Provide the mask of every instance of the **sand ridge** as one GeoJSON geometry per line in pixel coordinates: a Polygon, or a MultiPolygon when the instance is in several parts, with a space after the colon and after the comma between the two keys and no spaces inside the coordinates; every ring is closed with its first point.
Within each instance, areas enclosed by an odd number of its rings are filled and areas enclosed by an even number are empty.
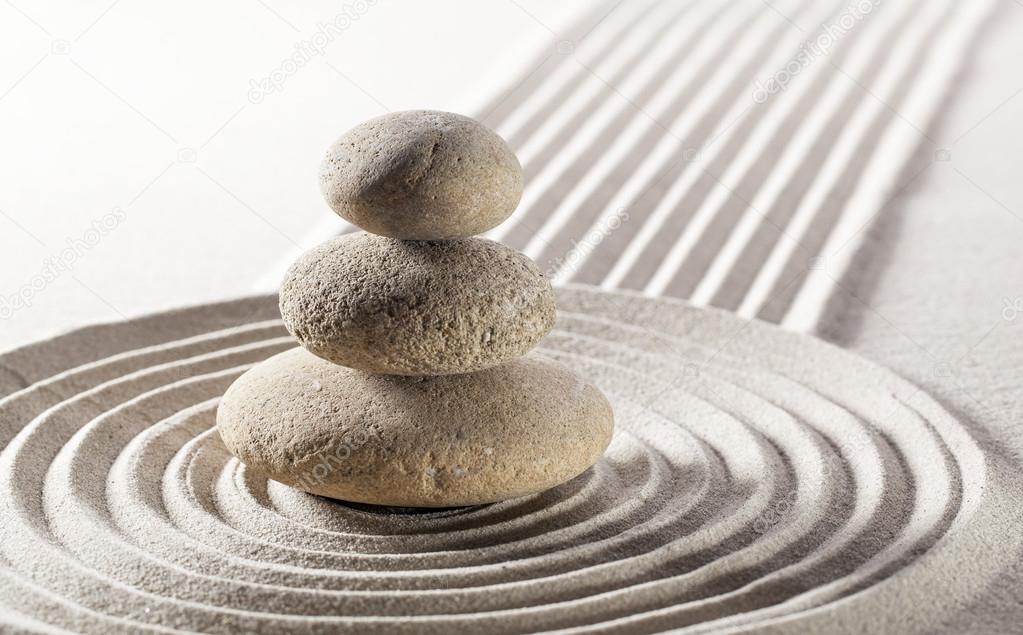
{"type": "Polygon", "coordinates": [[[217,398],[246,367],[294,345],[278,320],[259,320],[272,311],[273,297],[212,305],[69,334],[1,357],[4,366],[33,355],[48,374],[27,370],[0,390],[0,529],[0,604],[10,616],[82,632],[133,632],[162,629],[329,632],[346,625],[366,632],[520,632],[561,629],[649,632],[680,628],[691,630],[928,630],[956,609],[936,595],[891,609],[886,603],[893,589],[927,588],[959,566],[957,545],[971,539],[973,518],[1012,525],[984,507],[993,493],[984,454],[962,424],[919,389],[873,363],[809,337],[676,302],[577,287],[559,290],[560,322],[541,346],[543,352],[573,367],[606,391],[616,410],[617,434],[603,461],[577,479],[542,494],[483,507],[409,515],[384,514],[309,496],[249,472],[228,454],[212,427],[217,398]],[[72,350],[66,369],[53,358],[72,350]]]}

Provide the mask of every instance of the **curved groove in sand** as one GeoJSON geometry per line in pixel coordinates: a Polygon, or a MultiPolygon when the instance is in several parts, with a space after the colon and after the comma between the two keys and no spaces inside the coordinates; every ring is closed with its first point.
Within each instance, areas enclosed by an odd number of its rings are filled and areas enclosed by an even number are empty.
{"type": "MultiPolygon", "coordinates": [[[[619,628],[640,632],[793,625],[842,601],[868,603],[895,573],[912,576],[918,559],[954,551],[954,530],[966,527],[986,485],[984,456],[963,427],[928,396],[888,371],[819,341],[678,303],[572,288],[559,291],[563,314],[543,350],[589,377],[608,394],[617,412],[617,435],[602,462],[573,481],[538,495],[483,507],[409,515],[378,512],[306,495],[247,470],[227,453],[213,427],[217,397],[249,366],[292,345],[277,321],[227,324],[210,314],[231,312],[232,303],[179,311],[165,341],[121,352],[96,343],[91,357],[0,398],[0,530],[0,604],[15,606],[23,623],[41,622],[83,632],[232,628],[254,632],[328,632],[342,625],[365,630],[522,632],[531,630],[619,628]],[[200,326],[189,333],[187,316],[200,326]]],[[[35,345],[36,355],[58,355],[68,346],[89,347],[90,338],[75,333],[35,345]]],[[[158,318],[115,325],[139,341],[154,341],[158,318]]]]}

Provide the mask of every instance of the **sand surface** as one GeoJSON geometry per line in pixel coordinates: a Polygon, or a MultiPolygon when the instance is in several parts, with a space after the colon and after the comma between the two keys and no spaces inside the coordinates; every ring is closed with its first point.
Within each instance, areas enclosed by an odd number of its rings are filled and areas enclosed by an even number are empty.
{"type": "Polygon", "coordinates": [[[1,603],[9,620],[44,623],[75,631],[112,632],[151,629],[329,632],[343,625],[367,631],[504,633],[562,629],[650,632],[668,629],[866,632],[927,632],[949,621],[983,589],[975,584],[949,585],[965,573],[978,580],[998,569],[990,538],[1015,531],[1018,496],[997,457],[986,456],[963,422],[922,390],[869,361],[818,340],[713,310],[578,287],[559,291],[560,322],[541,348],[599,383],[616,408],[618,427],[609,451],[593,470],[547,493],[484,507],[414,515],[384,514],[307,495],[248,472],[227,453],[212,427],[217,397],[245,367],[293,345],[278,320],[273,296],[212,305],[110,326],[91,327],[2,356],[0,448],[1,603]]]}
{"type": "MultiPolygon", "coordinates": [[[[970,64],[956,88],[970,99],[954,99],[931,135],[937,145],[948,149],[947,161],[938,161],[927,148],[906,169],[898,195],[884,213],[839,286],[832,286],[832,307],[816,330],[820,335],[891,368],[925,389],[960,419],[983,444],[990,464],[1008,466],[998,477],[1014,483],[1014,492],[1023,481],[1023,389],[1020,381],[1023,364],[1023,257],[1023,191],[1020,187],[1019,166],[1023,160],[1023,95],[1012,60],[1018,59],[1023,16],[1018,4],[1006,3],[982,33],[970,64]]],[[[995,526],[986,531],[984,551],[998,553],[998,567],[992,571],[964,564],[950,584],[978,589],[973,602],[959,607],[956,620],[948,624],[945,633],[1019,633],[1023,619],[1023,531],[1001,532],[995,526]]],[[[990,504],[1003,506],[1015,519],[1017,527],[1023,526],[1023,496],[1000,498],[992,493],[990,504]]]]}

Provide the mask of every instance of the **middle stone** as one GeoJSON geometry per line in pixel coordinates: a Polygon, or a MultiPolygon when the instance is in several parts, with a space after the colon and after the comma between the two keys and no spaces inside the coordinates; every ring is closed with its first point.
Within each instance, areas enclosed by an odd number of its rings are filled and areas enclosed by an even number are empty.
{"type": "Polygon", "coordinates": [[[287,272],[280,293],[280,310],[288,331],[309,351],[326,360],[349,367],[377,373],[418,376],[460,373],[484,369],[526,354],[553,327],[556,313],[553,288],[538,267],[526,256],[497,242],[476,238],[442,241],[403,241],[358,232],[333,239],[305,253],[287,272]]]}

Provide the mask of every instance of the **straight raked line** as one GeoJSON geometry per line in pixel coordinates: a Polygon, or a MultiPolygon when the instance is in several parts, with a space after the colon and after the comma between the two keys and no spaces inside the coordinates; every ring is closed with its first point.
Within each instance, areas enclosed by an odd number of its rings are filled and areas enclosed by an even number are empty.
{"type": "MultiPolygon", "coordinates": [[[[843,102],[842,96],[835,86],[841,79],[833,78],[824,98],[814,103],[809,114],[785,145],[780,157],[776,157],[766,179],[742,214],[691,295],[690,302],[709,306],[740,260],[752,238],[765,221],[765,215],[779,204],[780,197],[802,166],[813,170],[818,166],[809,160],[816,140],[830,118],[843,102]]],[[[794,107],[807,96],[821,75],[836,72],[828,63],[830,51],[824,59],[813,60],[781,94],[769,95],[769,105],[774,100],[778,101],[777,107],[772,107],[721,180],[729,185],[738,183],[754,164],[765,159],[765,153],[771,151],[770,141],[778,132],[785,120],[792,115],[794,107]]],[[[872,24],[858,24],[854,29],[864,29],[868,33],[846,33],[848,39],[861,42],[859,50],[871,50],[884,39],[885,30],[878,29],[872,24]]],[[[717,195],[711,215],[718,214],[728,197],[717,195]]],[[[778,240],[795,243],[796,239],[786,229],[779,234],[778,240]]],[[[666,270],[664,285],[678,272],[666,270]]],[[[881,16],[865,16],[865,20],[876,20],[881,16]]],[[[834,46],[843,45],[840,40],[834,46]]]]}
{"type": "MultiPolygon", "coordinates": [[[[880,100],[885,99],[895,90],[908,62],[948,7],[948,2],[939,3],[925,2],[920,9],[912,3],[904,3],[898,17],[910,12],[916,17],[899,22],[908,24],[909,28],[898,36],[903,45],[895,48],[888,57],[889,62],[884,68],[871,90],[878,96],[862,95],[861,103],[818,172],[811,188],[802,199],[789,225],[787,233],[799,240],[803,238],[820,210],[827,205],[828,194],[842,177],[847,165],[854,160],[864,133],[878,115],[889,107],[880,100]]],[[[737,311],[740,316],[752,318],[760,312],[778,284],[786,265],[799,245],[793,241],[780,241],[758,273],[745,299],[737,311]]],[[[853,80],[836,72],[835,82],[832,86],[844,95],[854,96],[864,91],[853,80]]],[[[865,46],[856,51],[850,74],[857,76],[868,62],[873,48],[865,46]]]]}
{"type": "MultiPolygon", "coordinates": [[[[731,20],[720,20],[708,29],[697,48],[685,57],[644,109],[631,115],[627,127],[619,133],[614,143],[603,151],[592,169],[576,183],[572,190],[559,204],[524,250],[529,256],[536,256],[578,209],[578,205],[593,189],[611,176],[632,148],[635,138],[652,128],[679,125],[690,129],[726,85],[730,75],[727,69],[718,66],[714,78],[697,99],[697,103],[684,111],[678,120],[661,122],[662,112],[678,94],[678,87],[689,85],[702,69],[722,60],[721,49],[730,46],[734,41],[728,31],[737,20],[756,24],[752,17],[767,9],[756,3],[741,3],[743,11],[733,14],[731,20]]],[[[653,166],[661,164],[677,147],[678,141],[672,134],[663,134],[657,146],[640,167],[635,168],[631,178],[626,181],[626,187],[632,186],[644,172],[653,172],[653,166]]],[[[608,99],[601,110],[608,113],[608,119],[617,110],[626,111],[635,109],[635,105],[625,99],[608,99]]],[[[619,91],[629,95],[634,84],[647,78],[637,71],[619,91]]],[[[689,37],[687,31],[678,35],[679,40],[669,39],[670,49],[663,47],[658,50],[658,57],[672,51],[679,41],[689,37]]],[[[740,38],[744,50],[756,45],[756,38],[740,38]]],[[[589,144],[578,143],[576,151],[589,150],[589,144]]],[[[695,22],[687,21],[683,30],[693,28],[695,22]]],[[[652,58],[649,64],[644,64],[646,71],[656,65],[652,58]]]]}
{"type": "MultiPolygon", "coordinates": [[[[678,200],[704,173],[698,166],[705,154],[717,151],[712,147],[702,147],[694,163],[696,169],[686,170],[680,179],[672,183],[650,216],[630,242],[602,283],[605,288],[615,288],[642,255],[644,248],[658,233],[662,225],[676,209],[678,200]]],[[[647,191],[639,188],[641,183],[656,182],[656,176],[671,162],[671,155],[665,156],[666,150],[676,149],[681,141],[666,135],[658,146],[664,150],[654,152],[636,170],[636,175],[645,175],[647,179],[635,178],[614,198],[590,228],[590,233],[607,224],[620,208],[627,210],[632,203],[647,191]]],[[[729,67],[723,67],[678,120],[677,128],[684,131],[682,139],[689,135],[734,77],[729,67]]],[[[740,48],[727,56],[728,66],[745,65],[753,56],[763,37],[776,26],[769,20],[758,20],[755,37],[741,40],[740,48]]],[[[720,119],[720,124],[711,136],[713,146],[723,145],[737,121],[751,105],[743,100],[732,105],[720,119]]],[[[595,246],[581,242],[578,246],[580,259],[586,259],[595,246]]],[[[769,59],[784,58],[792,54],[786,47],[776,47],[769,59]]],[[[566,272],[562,278],[568,278],[573,272],[566,272]]]]}
{"type": "MultiPolygon", "coordinates": [[[[887,192],[895,187],[901,171],[920,142],[920,133],[911,126],[903,124],[889,128],[889,132],[877,146],[876,158],[861,181],[860,186],[850,199],[840,220],[822,250],[825,267],[812,270],[782,322],[786,328],[802,331],[813,331],[819,323],[828,298],[834,291],[835,281],[831,278],[839,279],[848,271],[868,232],[868,226],[887,202],[887,192]],[[877,183],[883,183],[884,187],[876,188],[877,183]]],[[[973,35],[992,10],[994,3],[981,0],[967,3],[956,3],[957,15],[945,21],[951,34],[938,45],[933,46],[917,89],[908,96],[905,105],[898,110],[912,121],[926,127],[933,121],[953,78],[965,59],[973,35]]]]}
{"type": "MultiPolygon", "coordinates": [[[[598,100],[595,112],[591,114],[566,146],[560,149],[556,159],[545,166],[526,187],[520,209],[525,212],[538,202],[557,180],[577,178],[571,192],[547,220],[524,251],[532,257],[547,243],[548,239],[575,210],[573,203],[583,198],[589,192],[587,186],[600,181],[596,174],[607,170],[635,138],[623,133],[636,128],[644,128],[650,125],[643,114],[637,113],[630,117],[630,126],[618,135],[625,138],[625,143],[613,144],[611,149],[602,149],[602,156],[582,175],[568,175],[568,169],[582,157],[592,155],[594,141],[608,129],[609,123],[617,116],[635,107],[613,93],[610,98],[598,100]]],[[[693,39],[698,26],[722,11],[712,3],[700,3],[698,11],[661,41],[645,62],[628,75],[627,80],[621,87],[614,87],[622,94],[635,94],[659,66],[671,61],[681,43],[693,39]]],[[[591,77],[584,82],[583,92],[564,104],[551,118],[549,128],[553,131],[566,124],[575,115],[594,103],[595,95],[610,90],[599,78],[591,77]]],[[[662,97],[671,97],[671,85],[694,73],[694,63],[679,65],[674,77],[659,92],[662,97]]],[[[516,215],[489,235],[498,241],[505,238],[521,217],[516,215]]],[[[625,56],[608,61],[594,69],[603,76],[615,74],[625,56]]],[[[642,46],[647,35],[642,29],[635,29],[629,36],[629,45],[633,50],[642,46]]],[[[531,160],[531,147],[526,147],[521,155],[524,164],[531,160]]],[[[704,52],[714,44],[706,37],[698,49],[704,52]]],[[[554,132],[540,132],[534,136],[538,143],[554,132]]],[[[590,70],[571,62],[579,71],[588,75],[590,70]]]]}

